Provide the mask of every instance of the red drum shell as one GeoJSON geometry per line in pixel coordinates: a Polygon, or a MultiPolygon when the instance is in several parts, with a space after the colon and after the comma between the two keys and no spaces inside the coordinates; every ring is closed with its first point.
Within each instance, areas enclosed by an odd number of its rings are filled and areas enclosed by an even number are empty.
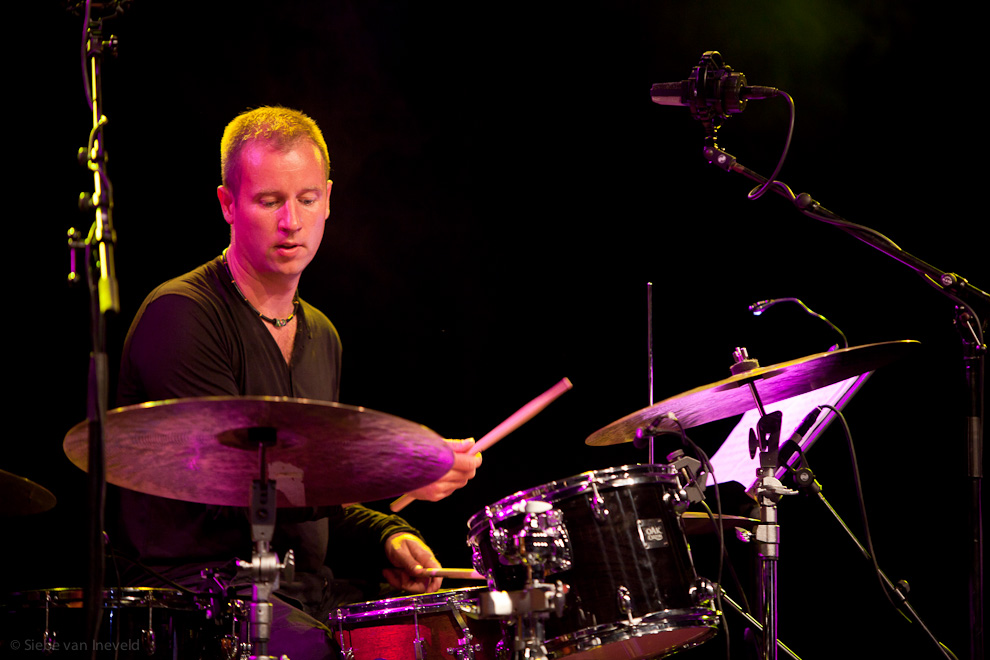
{"type": "Polygon", "coordinates": [[[496,660],[497,647],[501,639],[501,624],[498,620],[478,620],[478,593],[487,589],[475,588],[454,590],[354,604],[338,608],[329,616],[329,626],[344,654],[352,654],[353,660],[416,660],[416,641],[422,640],[422,660],[459,660],[455,650],[465,643],[464,626],[473,638],[472,645],[476,645],[474,657],[480,660],[496,660]]]}

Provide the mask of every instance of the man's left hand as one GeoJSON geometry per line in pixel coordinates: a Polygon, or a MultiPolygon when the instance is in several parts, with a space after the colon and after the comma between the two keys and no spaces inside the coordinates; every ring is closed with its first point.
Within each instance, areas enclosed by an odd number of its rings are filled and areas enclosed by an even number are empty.
{"type": "Polygon", "coordinates": [[[432,551],[419,537],[409,533],[400,533],[390,536],[386,541],[385,550],[388,560],[395,567],[383,569],[383,575],[391,586],[413,593],[425,593],[439,590],[443,578],[427,576],[424,568],[441,568],[432,551]]]}

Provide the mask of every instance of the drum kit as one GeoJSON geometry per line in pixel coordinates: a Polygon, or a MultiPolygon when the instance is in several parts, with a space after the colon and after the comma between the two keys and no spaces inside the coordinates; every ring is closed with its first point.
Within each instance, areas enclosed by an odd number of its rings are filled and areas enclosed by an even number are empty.
{"type": "MultiPolygon", "coordinates": [[[[682,462],[625,465],[587,472],[511,494],[481,509],[466,522],[473,569],[444,569],[436,573],[481,579],[487,585],[341,606],[331,612],[326,626],[342,660],[504,659],[647,660],[701,644],[716,634],[721,619],[720,586],[696,574],[687,535],[744,527],[759,541],[765,568],[776,559],[775,479],[767,476],[757,498],[762,508],[760,520],[735,516],[711,517],[687,511],[692,490],[705,482],[682,462]]],[[[139,650],[114,647],[114,657],[244,658],[269,656],[271,597],[284,573],[292,570],[292,556],[280,559],[269,549],[277,508],[332,505],[394,497],[436,480],[452,466],[452,451],[438,434],[413,422],[364,408],[316,401],[270,397],[208,397],[155,402],[109,411],[106,426],[107,482],[141,492],[191,502],[249,508],[255,546],[252,560],[238,563],[253,585],[252,602],[218,603],[212,596],[171,589],[115,588],[103,593],[105,639],[142,639],[139,650]]],[[[742,352],[730,378],[671,397],[613,422],[586,438],[587,445],[612,445],[730,417],[875,369],[904,356],[917,344],[906,340],[842,349],[762,368],[742,352]]],[[[73,588],[11,593],[3,604],[4,618],[25,638],[36,631],[39,651],[50,650],[77,631],[81,592],[73,588]]],[[[4,515],[38,512],[55,504],[42,487],[2,472],[4,515]]],[[[70,460],[85,471],[89,430],[85,421],[68,432],[63,447],[70,460]]],[[[763,437],[752,450],[768,452],[763,437]]]]}

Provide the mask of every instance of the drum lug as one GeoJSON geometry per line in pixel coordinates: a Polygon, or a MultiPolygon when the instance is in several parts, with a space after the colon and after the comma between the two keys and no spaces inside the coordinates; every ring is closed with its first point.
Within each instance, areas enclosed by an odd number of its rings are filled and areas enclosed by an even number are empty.
{"type": "Polygon", "coordinates": [[[674,512],[678,514],[685,512],[689,507],[691,503],[687,496],[687,492],[682,489],[675,491],[669,491],[664,493],[662,498],[665,504],[671,507],[674,512]]]}
{"type": "Polygon", "coordinates": [[[508,624],[503,624],[503,633],[502,638],[496,644],[494,660],[512,660],[513,656],[513,650],[510,635],[508,629],[509,628],[508,624]]]}
{"type": "Polygon", "coordinates": [[[50,623],[50,609],[52,600],[52,596],[50,592],[45,592],[45,631],[42,639],[43,645],[43,652],[46,654],[52,654],[57,648],[57,633],[51,630],[50,623]]]}
{"type": "Polygon", "coordinates": [[[464,630],[464,637],[458,639],[458,646],[450,647],[447,648],[447,654],[456,655],[459,660],[475,660],[477,652],[481,650],[482,646],[480,643],[473,643],[474,637],[468,630],[464,630]]]}
{"type": "Polygon", "coordinates": [[[147,629],[141,631],[142,642],[142,646],[147,656],[153,656],[156,652],[156,644],[155,635],[153,627],[153,608],[149,602],[148,615],[148,625],[147,629]]]}
{"type": "Polygon", "coordinates": [[[141,630],[142,646],[147,656],[153,656],[156,652],[156,645],[155,634],[153,630],[149,629],[147,630],[141,630]]]}
{"type": "Polygon", "coordinates": [[[490,521],[491,528],[489,533],[491,541],[492,547],[499,556],[505,556],[507,548],[507,534],[506,530],[495,526],[493,521],[490,521]]]}
{"type": "Polygon", "coordinates": [[[354,656],[353,647],[349,644],[345,645],[343,624],[344,620],[344,615],[342,609],[338,609],[333,613],[331,615],[331,621],[336,620],[338,624],[338,631],[339,635],[337,641],[341,652],[339,653],[341,660],[353,660],[354,656]]]}
{"type": "Polygon", "coordinates": [[[699,576],[695,581],[694,585],[689,590],[689,595],[695,605],[699,607],[705,607],[711,604],[715,597],[715,586],[708,580],[699,576]]]}
{"type": "Polygon", "coordinates": [[[413,628],[415,631],[416,636],[412,643],[416,660],[424,660],[426,655],[425,652],[425,639],[420,636],[419,617],[419,611],[415,607],[412,612],[413,616],[413,628]]]}
{"type": "Polygon", "coordinates": [[[626,615],[629,622],[632,623],[632,598],[629,589],[620,585],[617,591],[617,605],[620,612],[626,615]]]}
{"type": "Polygon", "coordinates": [[[242,647],[241,642],[234,634],[226,634],[221,636],[219,642],[220,656],[225,660],[237,660],[242,657],[247,657],[242,655],[244,649],[242,647]]]}
{"type": "Polygon", "coordinates": [[[604,497],[599,494],[595,480],[592,478],[590,482],[592,493],[589,499],[589,503],[595,520],[601,523],[606,522],[609,515],[609,511],[605,505],[604,497]]]}
{"type": "Polygon", "coordinates": [[[43,639],[43,652],[47,655],[55,652],[57,648],[57,633],[46,630],[43,639]]]}
{"type": "Polygon", "coordinates": [[[472,564],[476,571],[487,578],[491,587],[492,575],[488,572],[484,562],[480,547],[475,539],[470,539],[469,544],[471,548],[472,558],[472,564]]]}

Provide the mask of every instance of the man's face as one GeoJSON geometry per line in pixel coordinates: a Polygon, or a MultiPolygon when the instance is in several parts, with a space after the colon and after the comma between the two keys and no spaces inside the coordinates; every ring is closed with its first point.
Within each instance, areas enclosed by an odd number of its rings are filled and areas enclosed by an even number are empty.
{"type": "Polygon", "coordinates": [[[308,140],[300,140],[287,150],[278,150],[262,141],[254,141],[246,145],[240,153],[236,194],[223,186],[218,187],[218,195],[225,219],[232,228],[230,255],[252,276],[259,279],[284,276],[297,279],[315,255],[320,245],[329,211],[330,181],[326,180],[324,167],[318,148],[308,140]]]}

